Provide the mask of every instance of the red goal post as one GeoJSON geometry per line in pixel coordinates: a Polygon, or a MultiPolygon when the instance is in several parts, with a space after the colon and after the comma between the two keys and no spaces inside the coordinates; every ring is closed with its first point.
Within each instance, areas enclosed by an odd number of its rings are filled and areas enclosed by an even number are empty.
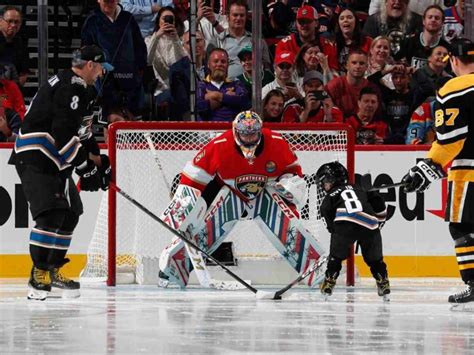
{"type": "MultiPolygon", "coordinates": [[[[159,216],[171,199],[169,189],[176,181],[176,177],[186,163],[208,142],[222,132],[231,128],[231,123],[185,122],[128,122],[115,122],[109,128],[108,144],[110,161],[113,168],[113,181],[126,192],[150,209],[154,213],[159,216]]],[[[157,261],[162,250],[171,240],[171,235],[163,231],[159,225],[147,216],[142,216],[139,211],[118,196],[111,188],[108,192],[108,201],[101,203],[101,210],[106,208],[106,213],[102,218],[100,212],[93,237],[88,252],[88,262],[81,276],[105,278],[108,286],[114,286],[117,282],[117,275],[125,270],[132,275],[133,282],[144,283],[154,283],[157,278],[149,273],[157,273],[157,261]]],[[[303,207],[301,214],[307,228],[329,249],[329,237],[318,212],[322,196],[315,182],[314,175],[321,164],[338,159],[348,169],[350,178],[354,180],[354,134],[350,126],[342,124],[292,124],[277,123],[263,125],[283,135],[297,155],[307,180],[309,196],[306,211],[303,207]]],[[[272,261],[264,265],[276,265],[277,256],[264,245],[260,245],[266,237],[248,239],[248,231],[255,232],[251,227],[244,225],[236,237],[231,234],[236,250],[236,256],[241,259],[245,269],[245,262],[255,262],[272,261]]],[[[347,264],[346,284],[354,286],[354,261],[352,248],[347,264]]],[[[289,279],[281,277],[281,284],[285,284],[289,279]]],[[[251,280],[253,275],[238,275],[251,280]]],[[[252,267],[257,270],[261,267],[252,267]]]]}

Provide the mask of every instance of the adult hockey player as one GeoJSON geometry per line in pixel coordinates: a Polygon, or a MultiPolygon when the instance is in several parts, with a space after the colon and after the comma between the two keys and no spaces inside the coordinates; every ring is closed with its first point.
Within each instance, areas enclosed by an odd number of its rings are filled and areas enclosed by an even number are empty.
{"type": "Polygon", "coordinates": [[[107,190],[111,175],[109,160],[106,155],[101,154],[90,129],[94,113],[92,106],[97,94],[93,86],[104,70],[113,70],[112,66],[106,62],[105,53],[98,46],[87,46],[73,52],[72,68],[53,76],[39,88],[24,119],[10,162],[15,164],[33,218],[36,224],[30,233],[29,244],[33,265],[28,285],[28,299],[44,300],[53,287],[63,289],[63,297],[78,297],[80,284],[65,277],[61,271],[62,266],[70,260],[65,257],[72,239],[73,232],[83,211],[81,199],[71,175],[74,168],[79,177],[82,191],[96,191],[100,188],[107,190]]]}
{"type": "Polygon", "coordinates": [[[357,241],[360,246],[364,260],[369,267],[374,278],[375,278],[379,296],[384,297],[384,300],[389,300],[390,288],[386,265],[383,260],[382,243],[380,227],[386,220],[386,209],[384,199],[376,192],[368,192],[355,185],[348,183],[348,172],[343,165],[336,161],[321,166],[316,173],[316,178],[320,187],[326,194],[321,205],[320,210],[331,236],[329,258],[325,278],[320,288],[323,295],[331,296],[342,266],[342,261],[347,259],[350,245],[357,241]]]}
{"type": "MultiPolygon", "coordinates": [[[[240,219],[252,219],[291,266],[298,272],[304,271],[320,258],[323,251],[316,239],[302,225],[298,217],[298,207],[306,203],[306,186],[297,157],[281,135],[266,128],[262,128],[262,120],[255,112],[245,111],[238,114],[233,122],[233,128],[215,138],[199,151],[192,161],[188,162],[182,172],[179,186],[171,202],[160,218],[192,239],[210,254],[219,246],[240,219]]],[[[190,271],[194,268],[201,285],[212,288],[213,283],[206,269],[201,256],[189,248],[180,239],[175,238],[171,244],[164,249],[160,258],[161,275],[182,287],[187,285],[190,271]]],[[[312,286],[319,281],[315,275],[311,275],[307,283],[312,286]]]]}
{"type": "Polygon", "coordinates": [[[459,293],[449,296],[448,301],[454,305],[469,302],[474,302],[474,125],[474,112],[472,104],[474,100],[474,45],[470,40],[462,39],[452,41],[449,56],[452,70],[458,76],[449,80],[437,93],[434,111],[436,136],[437,140],[433,143],[426,159],[420,160],[403,178],[406,192],[424,192],[431,183],[444,177],[449,164],[451,164],[447,175],[448,181],[448,196],[444,219],[449,222],[449,230],[454,243],[457,260],[462,279],[468,288],[459,293]]]}

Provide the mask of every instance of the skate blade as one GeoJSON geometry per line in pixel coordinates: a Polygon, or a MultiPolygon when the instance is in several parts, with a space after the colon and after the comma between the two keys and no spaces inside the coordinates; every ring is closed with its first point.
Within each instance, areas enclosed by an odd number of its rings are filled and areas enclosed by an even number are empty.
{"type": "Polygon", "coordinates": [[[474,312],[474,303],[472,302],[468,303],[450,304],[450,310],[454,312],[474,312]]]}
{"type": "Polygon", "coordinates": [[[330,295],[324,294],[323,293],[322,297],[324,301],[324,302],[328,302],[330,297],[330,295]]]}
{"type": "Polygon", "coordinates": [[[47,298],[49,293],[48,291],[44,291],[38,290],[30,286],[29,285],[28,290],[27,299],[32,300],[38,300],[43,301],[47,298]]]}
{"type": "Polygon", "coordinates": [[[63,299],[67,299],[76,298],[80,297],[80,289],[75,289],[71,290],[67,289],[69,290],[64,289],[63,291],[62,289],[62,295],[61,295],[63,299]]]}
{"type": "Polygon", "coordinates": [[[388,294],[386,295],[384,295],[382,296],[383,302],[388,303],[390,302],[390,295],[388,294]]]}

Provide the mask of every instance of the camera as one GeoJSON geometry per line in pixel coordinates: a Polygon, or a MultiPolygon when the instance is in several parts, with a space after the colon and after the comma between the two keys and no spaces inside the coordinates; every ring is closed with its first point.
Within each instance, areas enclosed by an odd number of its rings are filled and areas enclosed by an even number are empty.
{"type": "Polygon", "coordinates": [[[308,93],[311,94],[315,100],[323,100],[329,97],[326,91],[320,90],[316,90],[318,91],[312,91],[308,93]]]}
{"type": "Polygon", "coordinates": [[[174,16],[170,15],[167,15],[163,17],[163,21],[166,23],[170,24],[174,24],[174,16]]]}

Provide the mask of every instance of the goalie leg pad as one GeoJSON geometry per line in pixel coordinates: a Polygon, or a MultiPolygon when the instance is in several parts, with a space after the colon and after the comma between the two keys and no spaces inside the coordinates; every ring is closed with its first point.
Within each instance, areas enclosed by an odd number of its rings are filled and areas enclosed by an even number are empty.
{"type": "Polygon", "coordinates": [[[183,288],[188,284],[189,279],[189,275],[193,267],[191,262],[186,253],[185,244],[182,240],[177,237],[173,239],[171,244],[166,247],[160,255],[159,264],[159,268],[165,275],[169,277],[169,281],[174,283],[183,288]]]}
{"type": "MultiPolygon", "coordinates": [[[[273,245],[294,269],[297,273],[302,273],[317,262],[322,255],[326,254],[324,249],[312,234],[304,227],[299,219],[289,206],[277,192],[268,189],[257,198],[262,200],[256,202],[255,215],[255,220],[257,224],[273,245]]],[[[306,280],[307,285],[311,287],[315,287],[324,279],[324,267],[319,269],[317,274],[313,273],[306,280]]]]}

